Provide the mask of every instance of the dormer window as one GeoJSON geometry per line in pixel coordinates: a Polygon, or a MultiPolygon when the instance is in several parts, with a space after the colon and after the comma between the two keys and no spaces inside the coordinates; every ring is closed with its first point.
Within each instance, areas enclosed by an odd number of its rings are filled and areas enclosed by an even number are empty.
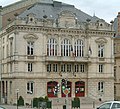
{"type": "Polygon", "coordinates": [[[100,24],[100,26],[103,26],[103,24],[100,24]]]}
{"type": "Polygon", "coordinates": [[[58,23],[60,27],[73,28],[76,26],[76,19],[77,21],[76,17],[77,18],[75,14],[69,11],[63,11],[59,14],[58,23]]]}
{"type": "Polygon", "coordinates": [[[34,25],[35,21],[35,14],[31,13],[27,15],[27,23],[33,23],[34,25]]]}
{"type": "Polygon", "coordinates": [[[30,18],[31,23],[33,20],[33,18],[30,18]]]}

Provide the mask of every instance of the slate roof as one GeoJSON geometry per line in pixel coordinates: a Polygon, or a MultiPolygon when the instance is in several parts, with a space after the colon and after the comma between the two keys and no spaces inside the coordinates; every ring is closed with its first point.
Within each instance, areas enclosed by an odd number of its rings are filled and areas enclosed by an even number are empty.
{"type": "Polygon", "coordinates": [[[52,2],[54,3],[37,3],[35,4],[31,7],[25,11],[21,14],[20,13],[19,17],[24,18],[26,18],[27,15],[31,13],[35,14],[35,17],[39,19],[43,19],[43,16],[46,15],[47,15],[47,18],[50,19],[57,19],[59,14],[63,11],[70,11],[76,15],[77,19],[81,22],[86,22],[86,19],[91,19],[91,22],[96,22],[98,20],[102,20],[103,22],[103,19],[99,19],[98,17],[94,16],[93,17],[87,14],[82,11],[75,8],[74,5],[71,5],[55,1],[52,2]]]}

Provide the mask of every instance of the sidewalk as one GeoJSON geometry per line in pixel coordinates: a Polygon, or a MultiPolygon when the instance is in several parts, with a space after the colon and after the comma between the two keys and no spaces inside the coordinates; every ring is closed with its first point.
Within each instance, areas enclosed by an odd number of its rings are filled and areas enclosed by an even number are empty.
{"type": "MultiPolygon", "coordinates": [[[[0,105],[1,106],[7,109],[17,109],[17,106],[9,105],[0,105]]],[[[30,108],[24,106],[22,107],[23,106],[18,106],[18,109],[34,109],[36,108],[32,108],[28,107],[30,108]]]]}
{"type": "MultiPolygon", "coordinates": [[[[86,103],[88,104],[84,103],[81,103],[80,105],[80,109],[96,109],[96,107],[100,104],[96,104],[86,103]]],[[[11,105],[0,105],[1,106],[6,108],[7,109],[17,109],[17,106],[11,105]]],[[[36,109],[34,108],[22,106],[18,106],[18,109],[36,109]]],[[[55,107],[52,108],[55,109],[55,107]]]]}

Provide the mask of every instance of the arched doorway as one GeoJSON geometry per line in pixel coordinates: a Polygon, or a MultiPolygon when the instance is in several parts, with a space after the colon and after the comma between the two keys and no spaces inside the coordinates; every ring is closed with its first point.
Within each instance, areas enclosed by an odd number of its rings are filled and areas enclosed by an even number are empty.
{"type": "Polygon", "coordinates": [[[54,94],[55,85],[56,87],[58,83],[59,82],[53,81],[51,81],[47,83],[47,96],[50,97],[56,97],[58,96],[54,94]]]}
{"type": "Polygon", "coordinates": [[[85,82],[83,81],[78,81],[76,82],[75,83],[75,97],[84,97],[85,95],[85,82]]]}
{"type": "MultiPolygon", "coordinates": [[[[72,89],[72,83],[69,81],[67,81],[67,88],[69,89],[70,93],[69,92],[68,97],[71,97],[72,89]]],[[[66,97],[66,96],[63,91],[62,89],[62,85],[61,87],[61,95],[62,97],[66,97]]]]}

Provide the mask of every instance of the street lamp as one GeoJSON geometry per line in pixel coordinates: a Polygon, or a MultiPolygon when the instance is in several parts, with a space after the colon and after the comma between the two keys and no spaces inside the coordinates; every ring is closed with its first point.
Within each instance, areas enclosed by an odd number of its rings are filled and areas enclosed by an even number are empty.
{"type": "Polygon", "coordinates": [[[18,109],[18,97],[19,89],[16,89],[17,97],[17,109],[18,109]]]}

